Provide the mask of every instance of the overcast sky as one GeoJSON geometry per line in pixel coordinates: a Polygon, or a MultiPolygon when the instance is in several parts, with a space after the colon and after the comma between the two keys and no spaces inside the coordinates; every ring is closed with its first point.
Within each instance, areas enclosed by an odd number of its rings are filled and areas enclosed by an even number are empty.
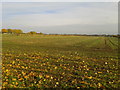
{"type": "Polygon", "coordinates": [[[69,34],[73,33],[87,34],[117,34],[118,32],[118,3],[116,2],[76,2],[78,3],[72,2],[49,2],[36,2],[32,3],[28,2],[21,2],[15,3],[11,2],[11,3],[6,2],[2,4],[2,27],[5,28],[21,29],[25,32],[33,31],[47,33],[56,33],[69,34]]]}

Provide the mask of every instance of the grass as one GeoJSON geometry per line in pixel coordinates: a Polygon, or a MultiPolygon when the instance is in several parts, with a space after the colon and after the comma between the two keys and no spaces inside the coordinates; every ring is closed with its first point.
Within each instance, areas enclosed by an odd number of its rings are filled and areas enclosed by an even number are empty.
{"type": "Polygon", "coordinates": [[[13,35],[3,35],[2,40],[2,60],[3,78],[3,82],[2,87],[5,88],[42,88],[40,89],[49,88],[118,88],[118,83],[120,82],[118,79],[118,39],[114,37],[106,37],[84,36],[63,36],[57,35],[59,36],[39,35],[23,35],[19,36],[13,35]]]}

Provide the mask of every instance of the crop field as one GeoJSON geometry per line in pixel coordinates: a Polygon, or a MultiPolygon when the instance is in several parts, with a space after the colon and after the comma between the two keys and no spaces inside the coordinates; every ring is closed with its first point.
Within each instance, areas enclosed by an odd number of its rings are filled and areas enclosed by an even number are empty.
{"type": "Polygon", "coordinates": [[[114,37],[86,36],[77,36],[47,35],[20,35],[20,36],[9,34],[3,34],[2,37],[2,87],[5,88],[38,88],[42,89],[49,88],[62,88],[60,89],[67,88],[78,88],[76,89],[85,88],[107,88],[111,89],[114,88],[118,88],[118,84],[120,81],[118,78],[118,38],[114,37]]]}

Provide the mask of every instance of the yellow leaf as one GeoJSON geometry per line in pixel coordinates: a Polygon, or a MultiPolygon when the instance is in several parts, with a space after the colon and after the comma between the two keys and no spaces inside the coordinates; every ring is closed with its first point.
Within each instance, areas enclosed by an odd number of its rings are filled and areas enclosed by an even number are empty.
{"type": "Polygon", "coordinates": [[[52,79],[53,79],[52,75],[51,78],[52,79]]]}
{"type": "Polygon", "coordinates": [[[10,70],[6,69],[6,73],[7,72],[10,70]]]}
{"type": "Polygon", "coordinates": [[[59,83],[60,82],[56,82],[57,86],[59,83]]]}
{"type": "Polygon", "coordinates": [[[42,75],[39,75],[40,78],[42,78],[42,75]]]}
{"type": "Polygon", "coordinates": [[[22,78],[21,78],[17,80],[19,80],[20,81],[24,79],[22,78]]]}
{"type": "Polygon", "coordinates": [[[12,64],[15,64],[15,61],[13,61],[12,64]]]}
{"type": "Polygon", "coordinates": [[[26,73],[22,71],[22,74],[25,75],[26,73]]]}
{"type": "Polygon", "coordinates": [[[11,79],[14,81],[16,81],[16,78],[11,79]]]}
{"type": "Polygon", "coordinates": [[[91,77],[87,77],[90,79],[92,79],[92,76],[89,76],[91,77]]]}
{"type": "Polygon", "coordinates": [[[46,78],[49,78],[51,76],[47,75],[46,74],[46,78]]]}
{"type": "Polygon", "coordinates": [[[99,72],[97,73],[101,73],[103,72],[99,72]]]}
{"type": "Polygon", "coordinates": [[[57,67],[54,68],[57,69],[57,67]]]}

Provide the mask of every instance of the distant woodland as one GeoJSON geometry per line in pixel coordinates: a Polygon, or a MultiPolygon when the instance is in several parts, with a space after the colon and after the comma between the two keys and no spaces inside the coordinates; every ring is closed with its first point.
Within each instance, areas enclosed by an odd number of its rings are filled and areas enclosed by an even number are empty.
{"type": "Polygon", "coordinates": [[[33,34],[46,35],[63,35],[64,36],[68,35],[77,36],[101,36],[114,37],[120,37],[119,33],[118,35],[114,35],[102,34],[103,35],[95,34],[90,35],[86,34],[47,34],[41,33],[43,32],[38,33],[34,31],[29,31],[31,32],[24,33],[23,30],[19,29],[1,29],[1,33],[4,34],[14,34],[18,35],[23,34],[33,34]]]}

